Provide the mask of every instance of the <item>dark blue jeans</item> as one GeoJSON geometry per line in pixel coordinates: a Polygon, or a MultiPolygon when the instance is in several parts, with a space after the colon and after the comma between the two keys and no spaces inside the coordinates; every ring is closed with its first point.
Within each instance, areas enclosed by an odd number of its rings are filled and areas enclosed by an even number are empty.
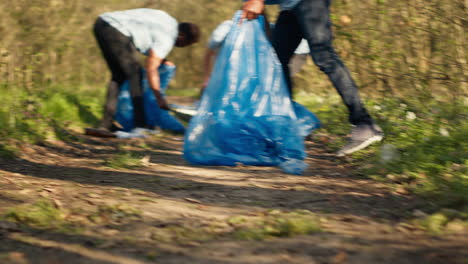
{"type": "Polygon", "coordinates": [[[332,45],[333,36],[331,26],[330,13],[329,8],[331,0],[302,0],[294,9],[281,12],[275,25],[275,29],[273,33],[273,44],[283,68],[288,86],[292,96],[292,82],[288,65],[293,55],[295,50],[303,38],[307,39],[310,49],[310,54],[315,64],[319,67],[322,72],[326,73],[343,100],[349,111],[349,122],[355,125],[362,124],[371,124],[374,122],[361,102],[357,87],[351,76],[349,71],[335,51],[332,45]]]}
{"type": "Polygon", "coordinates": [[[108,88],[104,110],[104,117],[101,125],[107,128],[111,128],[112,120],[116,112],[117,105],[120,86],[128,79],[130,86],[130,93],[134,109],[134,114],[135,126],[140,127],[145,127],[143,103],[143,93],[141,85],[141,66],[138,60],[138,52],[130,38],[124,35],[117,30],[102,19],[98,18],[95,23],[93,31],[104,58],[111,72],[111,83],[108,88]]]}

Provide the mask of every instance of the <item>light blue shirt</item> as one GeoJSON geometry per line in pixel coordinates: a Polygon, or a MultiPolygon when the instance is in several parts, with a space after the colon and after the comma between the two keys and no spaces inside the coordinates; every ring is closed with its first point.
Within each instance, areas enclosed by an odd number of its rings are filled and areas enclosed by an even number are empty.
{"type": "MultiPolygon", "coordinates": [[[[280,4],[281,10],[290,10],[294,8],[301,0],[265,0],[265,4],[270,5],[280,4]]],[[[243,0],[246,1],[248,0],[243,0]]]]}
{"type": "Polygon", "coordinates": [[[137,50],[146,55],[148,55],[150,48],[161,58],[165,58],[170,52],[174,46],[178,35],[178,21],[164,11],[145,8],[141,8],[139,9],[135,9],[120,11],[110,12],[100,15],[101,18],[126,36],[130,37],[137,50]]]}
{"type": "Polygon", "coordinates": [[[302,39],[299,45],[296,49],[294,53],[297,54],[309,54],[310,52],[309,46],[307,41],[306,39],[302,39]]]}
{"type": "MultiPolygon", "coordinates": [[[[225,21],[224,21],[219,25],[217,27],[212,33],[208,42],[208,48],[212,50],[217,50],[221,47],[231,28],[233,24],[233,20],[227,20],[225,21]]],[[[309,54],[310,50],[307,41],[303,38],[301,42],[295,51],[295,54],[309,54]]],[[[271,24],[271,27],[274,28],[274,24],[271,24]]]]}
{"type": "Polygon", "coordinates": [[[226,20],[219,24],[212,33],[208,42],[208,48],[212,50],[218,50],[222,45],[222,44],[230,31],[231,28],[233,24],[233,20],[226,20]]]}

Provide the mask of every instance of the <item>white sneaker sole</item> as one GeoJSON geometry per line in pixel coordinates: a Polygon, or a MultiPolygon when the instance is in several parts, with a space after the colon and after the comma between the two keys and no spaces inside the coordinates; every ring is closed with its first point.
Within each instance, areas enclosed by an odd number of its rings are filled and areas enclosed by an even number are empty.
{"type": "Polygon", "coordinates": [[[381,141],[383,138],[383,136],[381,135],[376,135],[372,137],[361,143],[362,144],[357,145],[353,148],[348,149],[343,151],[341,149],[337,154],[338,157],[342,157],[346,155],[350,154],[365,148],[373,143],[381,141]]]}

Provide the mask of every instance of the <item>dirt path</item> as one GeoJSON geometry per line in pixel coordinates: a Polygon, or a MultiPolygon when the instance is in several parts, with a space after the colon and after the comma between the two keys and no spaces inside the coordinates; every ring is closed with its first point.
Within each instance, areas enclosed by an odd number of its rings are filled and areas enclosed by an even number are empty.
{"type": "Polygon", "coordinates": [[[414,198],[393,192],[381,183],[351,175],[349,167],[326,151],[326,147],[315,143],[307,143],[309,169],[301,176],[283,174],[279,169],[268,167],[198,167],[187,164],[181,156],[182,142],[180,136],[164,135],[156,138],[141,140],[99,139],[79,136],[77,143],[54,142],[43,146],[23,146],[21,158],[14,160],[0,160],[0,214],[7,214],[30,225],[26,226],[0,220],[0,263],[67,263],[202,263],[251,264],[270,263],[328,263],[332,264],[351,263],[399,263],[468,263],[467,238],[461,234],[441,237],[431,236],[405,223],[422,202],[414,198]],[[141,166],[131,169],[112,169],[105,165],[123,151],[141,154],[141,166]],[[47,215],[54,224],[45,224],[30,214],[36,210],[47,215]],[[291,215],[298,216],[300,220],[288,220],[291,215]],[[30,204],[25,210],[21,204],[30,204]]]}

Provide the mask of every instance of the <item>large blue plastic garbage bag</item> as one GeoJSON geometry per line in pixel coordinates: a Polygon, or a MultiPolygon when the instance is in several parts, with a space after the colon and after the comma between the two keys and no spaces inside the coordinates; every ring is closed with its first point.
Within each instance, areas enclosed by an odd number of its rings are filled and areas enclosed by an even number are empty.
{"type": "MultiPolygon", "coordinates": [[[[162,129],[183,133],[185,129],[184,125],[167,111],[159,108],[156,97],[155,97],[146,77],[146,72],[142,69],[142,81],[143,97],[145,120],[146,125],[154,127],[159,127],[162,129]]],[[[129,89],[129,82],[125,81],[121,86],[118,100],[118,104],[115,119],[123,127],[122,131],[131,131],[134,127],[133,106],[129,89]]],[[[170,81],[175,74],[176,67],[175,66],[163,64],[158,69],[160,77],[160,86],[162,94],[164,95],[170,81]]]]}
{"type": "Polygon", "coordinates": [[[304,160],[306,156],[303,141],[304,133],[312,128],[301,128],[301,121],[297,118],[293,104],[290,98],[280,63],[263,30],[263,17],[250,21],[244,20],[239,25],[240,11],[234,17],[234,23],[218,55],[210,81],[203,94],[197,114],[191,119],[185,135],[184,150],[184,157],[193,164],[208,165],[221,165],[234,166],[239,163],[249,165],[280,166],[285,172],[293,174],[301,174],[306,167],[304,160]]]}
{"type": "Polygon", "coordinates": [[[134,128],[134,121],[133,106],[130,94],[129,81],[125,81],[120,87],[120,90],[118,98],[118,102],[116,112],[114,119],[122,126],[124,131],[129,131],[134,128]]]}

